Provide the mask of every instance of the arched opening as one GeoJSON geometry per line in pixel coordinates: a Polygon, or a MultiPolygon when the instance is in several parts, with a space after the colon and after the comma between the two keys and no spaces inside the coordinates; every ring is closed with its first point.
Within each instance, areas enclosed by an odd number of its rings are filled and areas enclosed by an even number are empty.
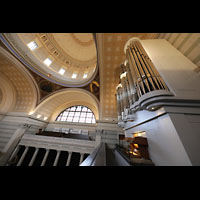
{"type": "Polygon", "coordinates": [[[79,105],[84,106],[90,109],[94,115],[96,120],[100,119],[99,118],[99,102],[97,98],[91,93],[83,89],[77,88],[67,88],[54,93],[42,101],[33,111],[30,115],[42,119],[52,122],[56,121],[57,116],[67,108],[71,108],[70,107],[79,105]]]}
{"type": "Polygon", "coordinates": [[[72,106],[68,108],[67,108],[63,111],[57,116],[56,121],[76,122],[77,123],[96,123],[96,121],[94,113],[93,114],[92,110],[85,106],[79,105],[75,105],[77,106],[72,106]]]}

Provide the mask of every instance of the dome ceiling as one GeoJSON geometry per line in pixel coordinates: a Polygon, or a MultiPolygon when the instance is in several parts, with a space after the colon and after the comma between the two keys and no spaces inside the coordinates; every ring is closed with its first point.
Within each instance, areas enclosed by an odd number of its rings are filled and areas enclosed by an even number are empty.
{"type": "Polygon", "coordinates": [[[97,70],[97,57],[96,46],[93,37],[92,33],[7,33],[5,34],[1,34],[1,38],[4,43],[25,65],[30,69],[34,71],[41,76],[53,82],[64,86],[73,87],[81,87],[87,84],[95,77],[97,70]]]}

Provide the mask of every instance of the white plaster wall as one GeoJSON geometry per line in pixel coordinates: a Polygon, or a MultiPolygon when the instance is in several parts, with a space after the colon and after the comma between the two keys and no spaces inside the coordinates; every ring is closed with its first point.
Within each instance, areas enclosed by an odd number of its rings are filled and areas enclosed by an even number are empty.
{"type": "Polygon", "coordinates": [[[141,43],[152,61],[162,77],[165,81],[170,89],[177,97],[186,98],[196,99],[200,99],[200,74],[196,73],[194,70],[197,66],[193,63],[179,51],[174,47],[167,41],[164,39],[158,39],[154,40],[141,40],[141,43]]]}
{"type": "Polygon", "coordinates": [[[24,133],[27,134],[35,134],[38,130],[41,127],[45,127],[47,123],[36,119],[32,119],[28,117],[25,113],[10,112],[6,114],[0,114],[1,117],[2,115],[2,118],[0,122],[0,152],[2,151],[13,135],[16,130],[18,129],[20,124],[28,124],[32,126],[24,133]]]}
{"type": "Polygon", "coordinates": [[[148,148],[150,157],[156,166],[188,166],[192,165],[187,153],[171,120],[168,114],[164,114],[158,118],[156,118],[150,121],[140,125],[131,129],[128,130],[129,134],[138,131],[146,131],[146,134],[148,142],[149,147],[148,148]]]}
{"type": "Polygon", "coordinates": [[[154,120],[149,122],[145,124],[146,128],[146,134],[148,139],[149,147],[149,151],[151,158],[156,165],[161,165],[186,166],[190,166],[191,162],[188,156],[176,130],[168,114],[166,114],[154,120]]]}
{"type": "Polygon", "coordinates": [[[178,113],[171,113],[170,116],[171,119],[185,149],[191,161],[192,165],[198,166],[199,164],[200,166],[200,155],[199,157],[200,148],[199,144],[200,138],[200,115],[194,114],[184,113],[186,114],[178,113]]]}

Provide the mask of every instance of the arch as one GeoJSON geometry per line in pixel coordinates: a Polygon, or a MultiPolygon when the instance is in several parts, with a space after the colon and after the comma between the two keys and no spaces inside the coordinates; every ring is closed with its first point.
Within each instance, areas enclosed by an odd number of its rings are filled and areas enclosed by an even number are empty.
{"type": "Polygon", "coordinates": [[[85,48],[90,49],[91,44],[87,47],[82,46],[71,36],[71,33],[60,33],[56,34],[52,33],[22,33],[18,34],[12,33],[0,33],[0,39],[9,50],[28,68],[33,71],[40,76],[47,80],[56,84],[61,85],[65,87],[81,87],[85,86],[91,82],[94,78],[98,72],[97,58],[96,53],[96,48],[93,38],[92,41],[92,48],[96,57],[85,62],[81,62],[79,58],[77,62],[75,58],[70,58],[66,51],[66,47],[70,43],[69,50],[75,48],[76,50],[73,54],[73,56],[77,57],[77,54],[83,56],[81,52],[90,56],[91,55],[90,51],[86,53],[85,48]],[[39,48],[35,49],[33,53],[27,46],[28,42],[29,43],[33,41],[36,42],[39,48]],[[43,62],[46,57],[47,57],[53,62],[48,68],[43,62]],[[64,69],[66,71],[64,74],[60,74],[60,69],[64,69]],[[77,73],[76,79],[72,78],[72,73],[77,73]],[[83,78],[84,73],[88,74],[87,78],[83,78]],[[46,41],[48,41],[48,46],[46,42],[46,41]],[[83,51],[79,50],[83,48],[83,51]],[[63,49],[64,44],[65,48],[63,49]]]}
{"type": "MultiPolygon", "coordinates": [[[[0,47],[0,61],[1,59],[0,67],[0,73],[2,74],[1,79],[2,84],[0,84],[3,89],[5,86],[4,79],[6,79],[7,85],[10,85],[10,87],[14,87],[14,90],[13,88],[7,91],[7,98],[8,96],[8,92],[13,93],[14,96],[16,96],[16,102],[14,106],[12,104],[12,109],[9,109],[9,112],[19,112],[28,113],[35,107],[40,95],[39,94],[39,89],[34,79],[28,70],[10,53],[4,49],[5,48],[0,47]]],[[[3,96],[5,96],[5,92],[4,91],[3,96]]],[[[4,104],[4,109],[6,109],[5,105],[4,104]]]]}
{"type": "Polygon", "coordinates": [[[11,81],[4,75],[1,72],[0,74],[0,87],[2,98],[1,96],[0,108],[0,112],[5,114],[6,113],[10,111],[15,107],[17,98],[17,93],[15,88],[11,81]]]}
{"type": "Polygon", "coordinates": [[[91,109],[94,114],[96,119],[98,120],[99,118],[99,102],[97,98],[91,93],[90,92],[83,89],[77,88],[66,88],[68,89],[63,89],[56,92],[55,92],[42,101],[31,113],[32,116],[36,117],[41,119],[48,118],[48,121],[55,121],[55,120],[59,113],[63,111],[65,108],[76,105],[81,105],[86,106],[90,109],[91,109]]]}
{"type": "Polygon", "coordinates": [[[93,112],[92,111],[92,110],[85,106],[79,105],[76,105],[68,107],[61,112],[56,118],[56,121],[76,122],[77,123],[96,123],[95,117],[93,112]]]}

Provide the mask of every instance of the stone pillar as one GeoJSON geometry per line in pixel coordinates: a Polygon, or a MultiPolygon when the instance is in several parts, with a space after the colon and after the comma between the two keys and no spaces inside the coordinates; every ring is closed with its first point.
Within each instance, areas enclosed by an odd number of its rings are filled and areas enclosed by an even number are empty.
{"type": "Polygon", "coordinates": [[[10,157],[7,163],[6,164],[8,167],[10,165],[13,159],[14,159],[18,152],[20,148],[20,147],[18,144],[17,146],[10,157]]]}
{"type": "Polygon", "coordinates": [[[39,148],[36,148],[36,149],[29,164],[29,166],[32,166],[34,162],[36,157],[39,150],[39,148]]]}
{"type": "Polygon", "coordinates": [[[71,160],[72,152],[68,152],[68,157],[67,161],[66,166],[69,166],[71,160]]]}
{"type": "Polygon", "coordinates": [[[57,165],[60,154],[61,151],[59,150],[57,150],[57,153],[53,166],[56,166],[57,165]]]}
{"type": "Polygon", "coordinates": [[[20,166],[22,163],[26,155],[28,150],[29,150],[29,147],[25,146],[25,149],[22,155],[17,164],[17,166],[20,166]]]}
{"type": "Polygon", "coordinates": [[[8,142],[2,151],[3,155],[4,154],[1,161],[0,165],[5,165],[7,162],[10,156],[14,150],[20,140],[24,134],[26,130],[30,128],[31,126],[28,124],[19,124],[18,127],[8,142]]]}

